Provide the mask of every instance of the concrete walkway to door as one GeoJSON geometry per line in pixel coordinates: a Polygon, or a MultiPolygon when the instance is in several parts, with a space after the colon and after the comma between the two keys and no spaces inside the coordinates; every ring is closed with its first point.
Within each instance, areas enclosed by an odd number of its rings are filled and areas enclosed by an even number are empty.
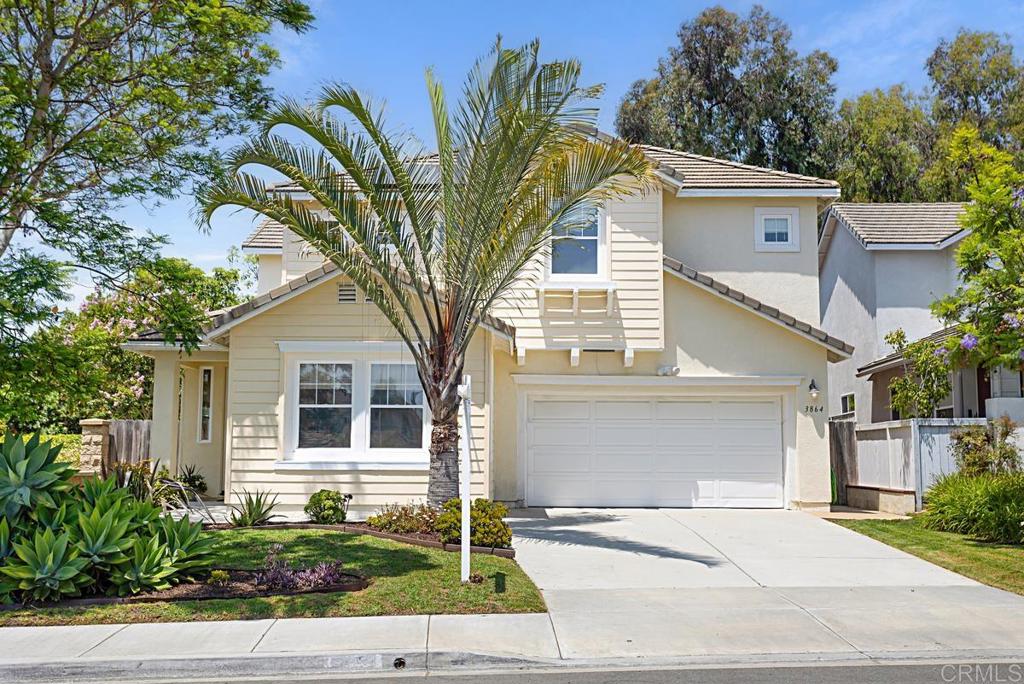
{"type": "Polygon", "coordinates": [[[984,586],[834,524],[797,511],[639,509],[530,509],[513,513],[517,560],[543,591],[563,658],[761,655],[846,655],[902,652],[910,656],[965,651],[1009,651],[1024,649],[1024,598],[984,586]]]}

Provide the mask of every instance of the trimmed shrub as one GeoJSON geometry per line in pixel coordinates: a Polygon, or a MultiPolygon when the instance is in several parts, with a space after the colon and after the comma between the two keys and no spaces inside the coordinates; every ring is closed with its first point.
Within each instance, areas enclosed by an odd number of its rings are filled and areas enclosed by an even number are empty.
{"type": "Polygon", "coordinates": [[[366,522],[368,526],[379,531],[394,534],[411,534],[415,533],[430,534],[435,533],[435,525],[438,515],[438,511],[424,504],[387,504],[381,508],[377,514],[367,518],[366,522]]]}
{"type": "Polygon", "coordinates": [[[970,425],[953,431],[951,435],[951,451],[957,464],[959,472],[968,476],[974,476],[992,473],[1014,472],[1020,469],[1020,456],[1011,438],[1017,426],[1012,420],[1005,416],[984,425],[970,425]]]}
{"type": "Polygon", "coordinates": [[[312,495],[303,510],[313,523],[329,525],[343,523],[346,519],[348,504],[352,496],[331,490],[322,489],[312,495]]]}
{"type": "MultiPolygon", "coordinates": [[[[512,530],[503,519],[509,511],[503,504],[480,498],[472,502],[470,516],[471,544],[475,546],[507,548],[511,546],[512,530]]],[[[461,543],[461,500],[456,498],[445,502],[435,524],[435,529],[443,543],[461,543]]]]}
{"type": "Polygon", "coordinates": [[[945,476],[939,479],[927,493],[927,507],[921,515],[922,523],[930,529],[964,534],[985,541],[1015,544],[1024,543],[1024,473],[1019,472],[990,473],[974,476],[958,473],[945,476]]]}

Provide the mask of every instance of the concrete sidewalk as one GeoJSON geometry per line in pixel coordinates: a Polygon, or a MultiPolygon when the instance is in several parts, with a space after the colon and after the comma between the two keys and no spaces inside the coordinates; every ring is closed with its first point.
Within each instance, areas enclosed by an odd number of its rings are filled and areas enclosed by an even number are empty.
{"type": "MultiPolygon", "coordinates": [[[[110,625],[0,628],[0,682],[193,680],[288,676],[295,677],[371,673],[542,668],[721,665],[762,663],[799,664],[886,661],[976,661],[1024,657],[1016,632],[1020,620],[1009,615],[986,630],[964,622],[964,617],[929,612],[933,624],[921,634],[925,615],[913,615],[914,628],[883,607],[893,596],[877,591],[874,604],[840,618],[828,615],[834,604],[831,589],[800,597],[804,602],[821,602],[819,617],[789,603],[793,596],[768,596],[769,589],[756,589],[737,594],[706,589],[683,604],[663,603],[655,596],[608,594],[608,611],[591,622],[592,636],[584,645],[571,639],[563,647],[548,614],[365,617],[110,625]],[[616,605],[643,603],[652,615],[651,629],[664,631],[664,639],[645,638],[643,649],[624,648],[620,637],[640,627],[634,624],[616,625],[616,605]]],[[[999,593],[989,589],[988,608],[999,602],[999,593]]]]}

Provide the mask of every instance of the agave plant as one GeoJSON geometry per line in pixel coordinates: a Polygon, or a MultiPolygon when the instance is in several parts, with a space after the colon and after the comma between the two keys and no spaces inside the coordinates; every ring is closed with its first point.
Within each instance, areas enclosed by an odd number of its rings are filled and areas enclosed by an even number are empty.
{"type": "Polygon", "coordinates": [[[151,524],[150,530],[167,549],[177,574],[170,579],[175,582],[185,579],[194,579],[196,575],[208,568],[212,562],[212,552],[215,541],[210,537],[202,533],[202,523],[193,523],[185,516],[176,521],[170,516],[164,515],[157,523],[151,524]]]}
{"type": "Polygon", "coordinates": [[[0,573],[16,581],[16,588],[26,599],[44,601],[80,595],[82,589],[92,583],[92,578],[85,572],[89,560],[80,557],[78,549],[71,544],[68,532],[56,536],[50,528],[35,531],[34,538],[13,543],[14,554],[0,568],[0,573]]]}
{"type": "Polygon", "coordinates": [[[437,156],[428,155],[407,136],[391,134],[379,110],[351,87],[329,86],[310,107],[287,100],[270,110],[261,134],[231,153],[234,176],[212,185],[201,197],[207,222],[218,207],[232,205],[250,209],[280,223],[331,261],[367,295],[403,339],[416,365],[432,418],[428,502],[435,507],[458,495],[458,391],[470,342],[496,302],[507,296],[528,265],[550,245],[554,236],[571,234],[598,203],[633,192],[651,182],[654,173],[640,149],[596,134],[597,109],[590,104],[602,89],[580,85],[581,65],[575,60],[540,63],[538,42],[507,50],[499,42],[468,76],[460,105],[450,113],[443,88],[428,71],[427,87],[435,125],[437,156]],[[266,167],[286,177],[322,207],[322,211],[282,193],[268,193],[261,177],[239,170],[250,165],[266,167]],[[297,143],[275,132],[279,127],[293,129],[315,144],[297,143]],[[354,128],[333,114],[338,111],[355,123],[354,128]]]}
{"type": "Polygon", "coordinates": [[[53,495],[69,490],[71,477],[75,471],[70,464],[56,461],[62,446],[41,441],[38,434],[31,435],[27,441],[19,435],[8,434],[0,445],[0,512],[13,523],[25,511],[41,506],[59,507],[53,495]]]}
{"type": "Polygon", "coordinates": [[[126,552],[132,548],[135,539],[130,533],[132,514],[130,510],[123,510],[119,503],[102,512],[99,507],[94,507],[89,514],[79,513],[74,531],[76,538],[75,545],[81,556],[88,561],[90,573],[96,578],[103,577],[111,567],[127,560],[126,552]]]}
{"type": "Polygon", "coordinates": [[[270,496],[267,492],[257,492],[253,493],[242,489],[239,504],[232,506],[230,521],[233,525],[243,527],[252,527],[266,524],[275,517],[280,517],[272,513],[277,503],[277,495],[270,496]]]}
{"type": "Polygon", "coordinates": [[[159,537],[155,536],[138,538],[134,544],[132,553],[121,563],[112,568],[110,576],[111,590],[121,596],[147,591],[167,589],[171,586],[170,578],[174,575],[176,569],[166,547],[160,543],[159,537]]]}
{"type": "Polygon", "coordinates": [[[61,493],[53,497],[58,505],[54,507],[40,505],[29,511],[29,518],[37,528],[47,527],[57,533],[65,528],[68,522],[74,520],[77,514],[77,502],[72,498],[61,493]]]}

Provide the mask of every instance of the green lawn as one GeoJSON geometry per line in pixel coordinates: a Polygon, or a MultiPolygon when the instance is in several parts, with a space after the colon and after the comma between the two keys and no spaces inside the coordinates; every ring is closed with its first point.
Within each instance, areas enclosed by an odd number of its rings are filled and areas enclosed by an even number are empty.
{"type": "Polygon", "coordinates": [[[211,531],[218,541],[214,566],[252,570],[260,567],[270,544],[284,543],[286,556],[294,566],[308,565],[324,559],[341,559],[346,569],[373,578],[370,588],[354,593],[313,594],[262,598],[94,606],[78,608],[57,608],[0,612],[0,625],[37,625],[251,619],[293,617],[542,612],[546,607],[536,586],[514,561],[496,556],[472,555],[472,569],[485,577],[483,584],[460,584],[459,554],[404,544],[367,536],[319,530],[245,530],[211,531]]]}
{"type": "Polygon", "coordinates": [[[1024,547],[980,542],[958,534],[930,530],[923,527],[919,520],[914,518],[906,520],[832,520],[836,523],[938,565],[988,585],[1024,595],[1024,547]]]}

